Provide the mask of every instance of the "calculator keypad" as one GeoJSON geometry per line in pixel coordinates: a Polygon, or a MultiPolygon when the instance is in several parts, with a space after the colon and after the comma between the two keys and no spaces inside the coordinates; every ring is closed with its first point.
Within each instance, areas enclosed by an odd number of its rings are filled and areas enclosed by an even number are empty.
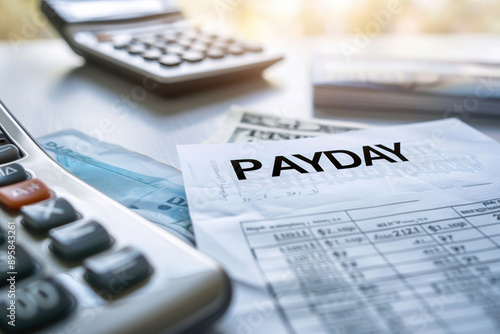
{"type": "MultiPolygon", "coordinates": [[[[139,250],[129,247],[105,254],[98,254],[113,246],[114,239],[101,224],[93,220],[84,223],[81,216],[66,199],[58,197],[44,182],[37,178],[28,179],[29,175],[20,163],[13,163],[0,167],[0,204],[11,210],[19,210],[21,224],[38,240],[47,236],[43,233],[47,232],[51,242],[48,246],[56,258],[66,261],[77,261],[84,260],[83,265],[85,272],[82,281],[86,280],[95,290],[105,290],[115,296],[145,280],[153,273],[152,267],[139,250]]],[[[33,257],[22,244],[18,238],[13,244],[10,232],[8,237],[1,229],[0,234],[0,287],[7,289],[12,285],[15,289],[15,294],[9,297],[8,292],[0,297],[0,332],[11,333],[24,333],[39,329],[60,320],[73,311],[78,303],[75,296],[53,277],[46,276],[42,259],[47,253],[33,257]],[[9,308],[15,303],[15,326],[9,324],[11,312],[9,308]],[[15,262],[12,257],[15,251],[15,262]]],[[[0,147],[5,148],[4,161],[11,162],[20,158],[19,149],[10,143],[0,147]]],[[[82,263],[75,262],[76,266],[82,263]]]]}
{"type": "Polygon", "coordinates": [[[229,36],[225,36],[204,32],[199,28],[188,26],[172,26],[160,32],[143,34],[136,36],[116,35],[110,39],[105,39],[100,42],[105,43],[111,43],[115,49],[128,51],[131,56],[139,55],[146,61],[157,61],[161,64],[167,67],[172,67],[177,66],[184,62],[189,63],[197,63],[209,58],[212,59],[220,59],[230,55],[233,56],[239,56],[249,53],[259,53],[263,51],[263,47],[259,44],[252,42],[240,42],[229,36]]]}

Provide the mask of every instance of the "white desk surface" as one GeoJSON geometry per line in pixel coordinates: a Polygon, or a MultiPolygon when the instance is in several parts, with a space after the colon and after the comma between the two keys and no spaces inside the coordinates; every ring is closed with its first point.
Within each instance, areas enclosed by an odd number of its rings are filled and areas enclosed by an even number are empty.
{"type": "MultiPolygon", "coordinates": [[[[286,60],[274,66],[265,73],[265,80],[246,82],[176,98],[164,98],[151,93],[141,102],[124,107],[136,84],[96,67],[88,65],[68,48],[62,40],[24,42],[16,49],[8,42],[0,42],[0,98],[35,137],[63,129],[74,128],[135,151],[141,152],[165,163],[177,165],[176,144],[201,143],[217,131],[232,104],[276,113],[288,116],[309,117],[314,116],[341,120],[362,122],[381,126],[440,119],[443,114],[331,110],[313,109],[309,73],[309,55],[312,50],[328,49],[338,53],[340,41],[352,42],[352,35],[296,41],[279,41],[286,54],[286,60]]],[[[424,57],[442,59],[468,59],[491,61],[500,61],[500,36],[387,36],[375,39],[361,52],[380,56],[387,55],[398,57],[424,57]]],[[[464,120],[500,142],[500,117],[471,117],[464,120]]],[[[226,322],[237,321],[230,311],[218,327],[217,333],[234,332],[226,322]]]]}
{"type": "MultiPolygon", "coordinates": [[[[150,93],[141,101],[130,102],[130,97],[137,85],[117,75],[85,63],[83,59],[72,52],[62,40],[27,41],[14,45],[6,41],[0,43],[0,98],[35,137],[63,129],[73,128],[107,141],[150,156],[162,162],[177,165],[176,145],[200,143],[214,134],[223,121],[230,106],[234,104],[289,116],[308,117],[314,116],[341,120],[362,122],[381,126],[440,119],[443,113],[418,113],[330,110],[313,109],[309,71],[309,57],[312,50],[327,50],[338,53],[340,42],[352,42],[354,36],[333,36],[298,40],[282,40],[277,43],[285,52],[286,60],[275,65],[266,72],[263,80],[249,81],[175,98],[166,98],[150,93]]],[[[391,35],[375,38],[360,52],[379,56],[432,58],[439,59],[469,59],[491,61],[500,61],[500,36],[486,35],[445,36],[441,35],[415,35],[409,36],[391,35]]],[[[500,141],[500,110],[499,117],[470,117],[464,121],[500,141]]]]}

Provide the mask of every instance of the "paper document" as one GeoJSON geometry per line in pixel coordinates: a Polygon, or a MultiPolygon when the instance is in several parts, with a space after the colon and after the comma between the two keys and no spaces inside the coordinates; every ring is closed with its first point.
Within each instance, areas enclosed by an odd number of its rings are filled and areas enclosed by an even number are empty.
{"type": "Polygon", "coordinates": [[[428,111],[443,113],[449,117],[455,115],[460,116],[477,113],[494,115],[498,116],[500,105],[500,67],[476,63],[409,59],[384,59],[356,57],[347,61],[342,57],[325,54],[318,54],[312,57],[311,78],[313,86],[313,97],[315,106],[350,108],[366,110],[391,110],[395,111],[412,110],[417,112],[428,111]],[[471,104],[472,99],[477,102],[471,104]]]}
{"type": "Polygon", "coordinates": [[[498,333],[500,329],[500,158],[500,144],[458,120],[444,120],[426,123],[348,132],[333,136],[284,141],[212,145],[196,145],[178,146],[189,206],[199,249],[221,262],[232,278],[254,290],[253,296],[236,296],[235,303],[242,303],[247,315],[238,319],[236,331],[242,333],[498,333]]]}
{"type": "Polygon", "coordinates": [[[213,137],[206,141],[206,143],[235,143],[253,141],[268,141],[294,139],[314,137],[322,135],[329,135],[368,127],[368,125],[357,123],[334,121],[319,119],[300,119],[287,117],[280,115],[274,115],[247,110],[238,106],[232,106],[229,115],[220,129],[213,137]]]}

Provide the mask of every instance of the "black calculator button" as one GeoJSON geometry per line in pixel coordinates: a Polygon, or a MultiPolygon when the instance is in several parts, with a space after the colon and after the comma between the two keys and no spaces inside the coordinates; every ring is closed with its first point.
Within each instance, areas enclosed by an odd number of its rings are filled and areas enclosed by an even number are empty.
{"type": "Polygon", "coordinates": [[[0,286],[8,285],[11,281],[9,280],[12,276],[15,282],[31,275],[35,271],[36,267],[35,261],[33,259],[25,249],[20,245],[16,245],[15,249],[10,250],[5,246],[1,249],[0,258],[0,286]],[[12,255],[15,259],[14,263],[8,255],[12,255]],[[13,254],[9,254],[9,252],[14,252],[13,254]]]}
{"type": "Polygon", "coordinates": [[[209,48],[206,53],[207,57],[215,59],[219,59],[224,57],[226,54],[222,49],[216,48],[209,48]]]}
{"type": "Polygon", "coordinates": [[[11,144],[6,144],[1,146],[0,147],[0,164],[11,162],[20,158],[20,153],[18,149],[15,145],[11,144]]]}
{"type": "Polygon", "coordinates": [[[9,142],[9,141],[5,134],[0,130],[0,145],[8,144],[9,142]]]}
{"type": "Polygon", "coordinates": [[[177,54],[169,54],[162,56],[159,61],[162,65],[167,66],[176,66],[180,64],[181,64],[182,60],[177,54]]]}
{"type": "Polygon", "coordinates": [[[182,59],[188,62],[195,63],[193,62],[198,62],[204,59],[205,57],[203,53],[198,51],[187,51],[182,54],[182,59]]]}
{"type": "Polygon", "coordinates": [[[157,49],[151,49],[143,52],[141,55],[144,59],[149,60],[157,60],[163,56],[163,52],[161,50],[157,49]]]}
{"type": "Polygon", "coordinates": [[[78,219],[77,213],[69,202],[62,198],[59,198],[31,205],[21,207],[22,221],[23,225],[36,232],[45,232],[52,228],[60,226],[74,221],[78,219]]]}
{"type": "Polygon", "coordinates": [[[240,55],[244,54],[244,50],[241,46],[237,45],[232,45],[228,48],[228,52],[233,55],[240,55]]]}
{"type": "Polygon", "coordinates": [[[137,250],[131,247],[126,247],[115,253],[97,255],[91,258],[86,259],[83,264],[86,271],[84,277],[89,284],[96,290],[100,292],[105,292],[114,295],[118,295],[133,287],[150,276],[153,270],[144,256],[137,250]]]}
{"type": "Polygon", "coordinates": [[[86,257],[97,253],[110,247],[112,240],[105,228],[100,224],[94,221],[81,225],[67,226],[51,230],[49,234],[52,241],[50,248],[56,255],[65,260],[73,261],[80,260],[86,257]]]}
{"type": "Polygon", "coordinates": [[[75,309],[76,302],[74,297],[60,284],[55,280],[51,278],[46,278],[31,283],[17,290],[14,298],[9,298],[8,294],[4,295],[0,302],[1,315],[0,328],[3,332],[10,333],[25,333],[30,332],[51,324],[63,318],[75,309]],[[15,327],[8,324],[13,319],[15,319],[15,327]],[[13,301],[15,301],[15,311],[11,312],[13,301]],[[15,317],[11,318],[11,314],[15,317]]]}
{"type": "Polygon", "coordinates": [[[0,167],[0,187],[3,186],[10,185],[16,183],[21,182],[27,179],[27,174],[25,170],[22,165],[15,163],[6,166],[0,167]]]}

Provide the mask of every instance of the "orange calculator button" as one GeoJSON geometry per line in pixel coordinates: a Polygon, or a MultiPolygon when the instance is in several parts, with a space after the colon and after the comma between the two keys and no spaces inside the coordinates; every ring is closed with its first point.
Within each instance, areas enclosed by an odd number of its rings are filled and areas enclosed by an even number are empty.
{"type": "Polygon", "coordinates": [[[0,188],[0,202],[5,206],[11,209],[17,210],[22,206],[42,201],[51,197],[50,189],[40,180],[35,178],[0,188]]]}

